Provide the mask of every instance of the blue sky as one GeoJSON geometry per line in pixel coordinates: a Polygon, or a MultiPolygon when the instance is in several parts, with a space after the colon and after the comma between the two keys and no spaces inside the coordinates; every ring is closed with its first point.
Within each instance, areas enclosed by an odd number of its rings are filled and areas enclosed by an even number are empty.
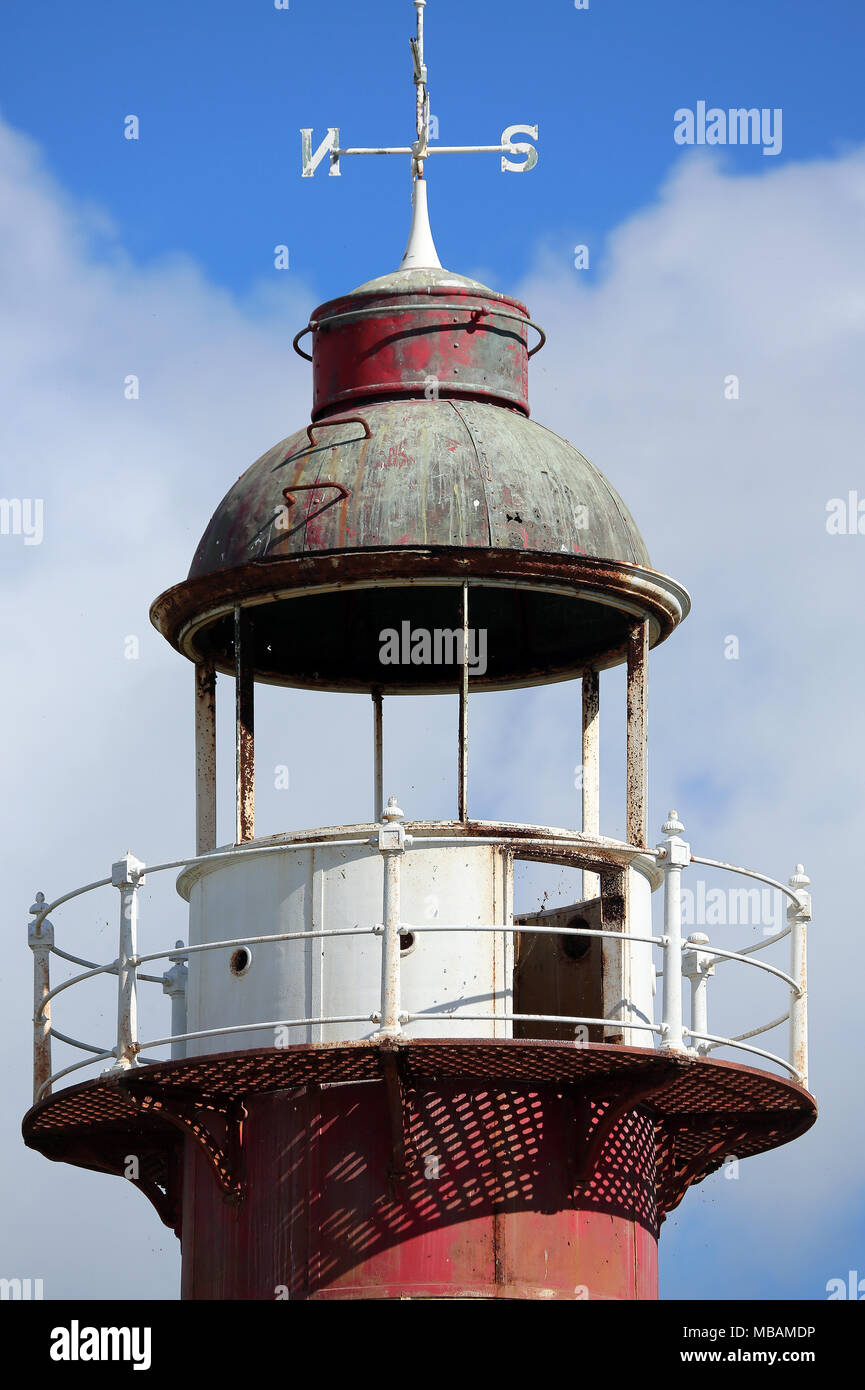
{"type": "MultiPolygon", "coordinates": [[[[408,43],[415,13],[406,0],[360,5],[343,0],[291,0],[290,10],[277,12],[268,0],[151,0],[144,6],[12,2],[5,8],[0,66],[0,107],[9,122],[36,137],[62,184],[112,213],[127,251],[143,264],[173,252],[190,254],[215,282],[243,292],[271,270],[273,244],[289,244],[293,268],[326,295],[385,271],[404,234],[405,161],[347,160],[341,179],[299,180],[299,128],[338,126],[349,144],[407,143],[412,136],[413,94],[408,43]],[[122,118],[132,112],[142,121],[138,143],[122,139],[122,118]]],[[[651,199],[681,152],[672,142],[673,111],[702,99],[722,107],[783,107],[783,150],[775,159],[751,148],[724,151],[732,168],[760,176],[764,165],[839,153],[865,138],[865,107],[859,98],[865,37],[865,9],[854,0],[769,0],[685,5],[668,0],[592,0],[587,11],[576,11],[570,0],[485,4],[432,0],[427,9],[427,51],[433,112],[447,143],[495,143],[506,124],[538,124],[542,159],[530,177],[501,174],[495,156],[462,156],[431,161],[433,223],[444,265],[488,267],[504,283],[523,276],[535,251],[539,228],[558,247],[587,241],[600,251],[606,234],[630,212],[651,199]]]]}
{"type": "MultiPolygon", "coordinates": [[[[592,457],[628,501],[658,566],[692,590],[693,614],[651,660],[650,789],[653,827],[677,804],[696,852],[786,876],[802,858],[815,884],[810,966],[813,1074],[822,1120],[805,1139],[692,1191],[661,1233],[664,1297],[822,1298],[827,1280],[864,1268],[861,1083],[849,1030],[861,1011],[861,916],[852,879],[865,837],[861,614],[865,535],[826,535],[826,501],[865,489],[861,454],[865,349],[865,105],[861,99],[865,9],[856,2],[611,3],[469,4],[430,0],[426,14],[432,108],[446,143],[496,142],[508,123],[539,124],[540,164],[528,175],[501,174],[495,155],[430,160],[432,223],[443,264],[522,297],[550,337],[530,376],[533,413],[592,457]],[[673,142],[673,111],[701,100],[719,107],[783,108],[783,152],[770,158],[758,148],[683,149],[673,142]],[[574,244],[590,244],[591,270],[574,271],[574,244]],[[724,401],[726,373],[741,375],[741,401],[724,401]],[[722,658],[728,633],[741,637],[741,661],[722,658]]],[[[408,231],[408,161],[345,160],[341,179],[300,180],[300,127],[338,125],[348,143],[407,143],[413,131],[409,0],[364,5],[293,0],[285,13],[263,0],[122,4],[7,1],[0,24],[0,495],[45,497],[45,545],[0,544],[4,657],[21,677],[0,689],[8,795],[0,809],[5,919],[20,927],[37,888],[51,895],[102,876],[127,846],[151,864],[189,852],[193,840],[189,669],[148,626],[148,602],[183,575],[214,505],[250,461],[309,418],[310,376],[289,345],[315,303],[396,266],[408,231]],[[121,389],[127,372],[141,374],[141,400],[131,407],[121,389]],[[273,269],[273,245],[289,244],[291,272],[273,269]],[[127,633],[141,636],[141,660],[122,658],[127,633]],[[139,115],[141,139],[123,140],[126,115],[139,115]]],[[[47,1296],[175,1297],[178,1263],[175,1242],[129,1185],[46,1163],[22,1149],[17,1127],[28,1102],[31,964],[22,936],[0,991],[10,1098],[0,1117],[16,1208],[7,1219],[12,1274],[46,1277],[47,1296]]],[[[575,824],[572,688],[483,698],[473,784],[486,815],[575,824]]],[[[360,747],[369,716],[347,697],[263,697],[258,732],[263,757],[291,761],[291,798],[261,791],[264,832],[366,815],[369,771],[361,760],[324,768],[318,755],[336,710],[360,747]],[[283,729],[302,718],[310,739],[285,751],[283,729]]],[[[446,813],[453,799],[435,739],[452,735],[434,710],[419,742],[409,702],[394,702],[392,770],[408,812],[446,813]]],[[[612,714],[605,744],[602,830],[622,835],[621,751],[612,714]]],[[[58,941],[82,955],[105,957],[109,929],[82,910],[57,919],[58,941]]],[[[184,934],[177,902],[157,926],[184,934]]],[[[609,709],[623,693],[611,672],[609,709]]]]}

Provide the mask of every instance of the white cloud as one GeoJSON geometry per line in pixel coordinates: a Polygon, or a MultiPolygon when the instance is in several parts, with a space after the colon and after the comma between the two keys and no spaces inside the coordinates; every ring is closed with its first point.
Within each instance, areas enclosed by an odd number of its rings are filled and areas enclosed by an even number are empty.
{"type": "MultiPolygon", "coordinates": [[[[550,337],[532,372],[532,412],[591,456],[625,496],[646,536],[654,562],[692,589],[695,612],[652,661],[651,749],[653,823],[676,803],[698,853],[752,864],[784,878],[801,857],[815,880],[811,973],[814,1083],[824,1106],[819,1129],[806,1141],[760,1163],[708,1211],[694,1203],[693,1220],[711,1229],[769,1202],[760,1224],[774,1232],[790,1215],[772,1190],[784,1173],[801,1236],[815,1250],[826,1211],[838,1213],[858,1178],[851,1109],[861,953],[853,872],[863,845],[860,616],[864,537],[827,537],[825,502],[858,487],[863,496],[861,382],[865,303],[865,160],[860,154],[738,178],[690,154],[656,200],[611,236],[603,275],[590,281],[546,248],[526,284],[496,286],[523,297],[550,337]],[[740,636],[741,659],[724,661],[723,638],[740,636]],[[727,374],[740,376],[740,401],[723,399],[727,374]],[[831,1185],[813,1183],[815,1169],[833,1174],[831,1185]]],[[[123,1186],[24,1154],[14,1132],[27,1104],[30,963],[23,950],[24,911],[37,887],[51,894],[100,874],[127,845],[152,862],[192,847],[190,669],[150,630],[146,609],[156,593],[184,575],[201,530],[224,490],[257,454],[309,418],[309,376],[290,354],[290,336],[316,301],[312,288],[295,283],[242,304],[208,282],[188,259],[136,267],[98,211],[80,207],[47,178],[33,144],[0,125],[0,380],[0,495],[44,497],[47,535],[41,547],[0,540],[3,577],[6,911],[13,967],[2,985],[9,1087],[7,1180],[21,1195],[7,1246],[8,1274],[45,1276],[47,1296],[171,1295],[178,1262],[173,1240],[139,1196],[123,1186]],[[123,637],[140,636],[141,659],[123,660],[123,637]],[[126,374],[140,376],[141,400],[123,400],[126,374]]],[[[571,686],[475,702],[473,795],[480,811],[562,824],[574,821],[577,705],[571,686]]],[[[290,694],[290,722],[305,738],[293,741],[289,825],[367,814],[367,766],[357,757],[344,784],[341,760],[321,762],[335,708],[355,740],[365,737],[370,715],[364,701],[290,694]]],[[[391,735],[413,762],[393,785],[409,813],[444,812],[453,782],[435,737],[452,735],[450,710],[436,714],[425,741],[413,738],[412,702],[388,702],[391,735]]],[[[61,920],[83,954],[111,939],[114,904],[95,922],[82,907],[61,920]]],[[[621,680],[606,680],[610,761],[622,703],[621,680]]],[[[606,775],[607,829],[621,831],[619,783],[606,775]]],[[[267,696],[263,736],[281,753],[276,697],[267,696]]]]}

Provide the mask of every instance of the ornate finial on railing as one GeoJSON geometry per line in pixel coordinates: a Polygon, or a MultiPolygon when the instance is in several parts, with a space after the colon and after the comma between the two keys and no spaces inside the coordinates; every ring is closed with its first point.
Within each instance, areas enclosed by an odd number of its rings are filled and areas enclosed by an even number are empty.
{"type": "Polygon", "coordinates": [[[28,910],[35,920],[28,924],[28,941],[31,946],[36,946],[50,940],[50,944],[53,945],[53,925],[47,918],[47,906],[44,893],[38,891],[33,904],[28,910]]]}
{"type": "Polygon", "coordinates": [[[34,930],[38,932],[41,928],[45,919],[45,915],[47,911],[47,906],[45,900],[45,896],[43,892],[36,892],[34,904],[29,908],[29,913],[36,917],[36,921],[31,925],[34,930]]]}
{"type": "Polygon", "coordinates": [[[662,827],[665,834],[672,835],[680,835],[684,830],[684,825],[679,819],[676,809],[671,809],[668,814],[668,818],[664,823],[662,827]]]}
{"type": "Polygon", "coordinates": [[[404,812],[399,808],[396,796],[390,796],[386,807],[382,816],[382,820],[388,823],[400,820],[404,818],[404,812]]]}
{"type": "Polygon", "coordinates": [[[811,910],[811,896],[809,890],[811,882],[810,877],[805,873],[803,864],[799,863],[795,866],[795,871],[788,881],[789,886],[794,892],[798,901],[798,908],[792,903],[788,903],[788,921],[793,917],[803,920],[810,920],[811,910]]]}

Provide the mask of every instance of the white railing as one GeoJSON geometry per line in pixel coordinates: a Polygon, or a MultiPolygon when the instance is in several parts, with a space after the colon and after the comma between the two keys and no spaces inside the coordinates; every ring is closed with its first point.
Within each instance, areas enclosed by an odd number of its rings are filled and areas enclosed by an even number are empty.
{"type": "MultiPolygon", "coordinates": [[[[775,1063],[803,1085],[808,1086],[806,932],[812,914],[808,880],[799,864],[788,885],[750,869],[692,855],[674,811],[663,826],[665,837],[654,852],[615,845],[654,859],[664,875],[664,933],[658,936],[583,927],[528,925],[407,924],[400,916],[400,874],[402,855],[413,839],[403,829],[401,812],[392,797],[376,835],[334,839],[309,839],[243,847],[147,867],[129,854],[112,866],[112,875],[46,902],[41,892],[32,906],[28,942],[34,954],[34,1102],[47,1097],[57,1081],[97,1062],[111,1060],[109,1071],[121,1071],[155,1060],[146,1055],[150,1049],[171,1046],[171,1057],[184,1057],[186,1042],[267,1030],[370,1022],[379,1026],[373,1038],[396,1037],[407,1023],[446,1021],[552,1023],[601,1028],[642,1030],[657,1037],[661,1051],[704,1056],[721,1047],[734,1048],[775,1063]],[[608,938],[658,946],[663,950],[663,1002],[660,1022],[528,1013],[467,1014],[458,1009],[408,1013],[401,1006],[401,937],[433,932],[488,932],[608,938]],[[383,863],[383,921],[367,926],[239,937],[140,954],[138,948],[138,893],[148,874],[300,848],[365,844],[381,852],[383,863]],[[195,954],[268,943],[371,935],[381,938],[381,985],[377,1008],[364,1015],[266,1020],[186,1032],[186,961],[195,954]],[[682,873],[692,863],[741,875],[770,885],[788,897],[786,928],[735,952],[712,945],[704,933],[682,936],[682,873]],[[787,984],[790,1004],[783,1014],[732,1037],[708,1032],[708,984],[717,966],[732,961],[762,970],[787,984]],[[110,885],[121,893],[118,957],[101,965],[56,947],[50,913],[75,898],[110,885]],[[69,1036],[52,1026],[52,1000],[73,986],[102,974],[117,975],[117,1025],[114,1043],[107,1048],[69,1036]],[[160,984],[172,1002],[171,1032],[165,1036],[141,1040],[138,1023],[138,987],[141,982],[160,984]],[[789,1049],[786,1057],[759,1047],[748,1040],[789,1022],[789,1049]],[[52,1037],[89,1055],[84,1059],[52,1073],[52,1037]],[[790,935],[790,972],[753,956],[790,935]],[[52,988],[50,981],[51,954],[85,969],[52,988]],[[683,1019],[683,982],[687,978],[691,988],[690,1027],[683,1019]],[[157,960],[170,963],[163,976],[144,973],[141,967],[157,960]]],[[[457,843],[463,836],[423,836],[423,843],[457,843]]],[[[546,831],[537,837],[560,849],[563,841],[546,831]]],[[[492,836],[471,842],[501,844],[503,836],[492,836]]]]}

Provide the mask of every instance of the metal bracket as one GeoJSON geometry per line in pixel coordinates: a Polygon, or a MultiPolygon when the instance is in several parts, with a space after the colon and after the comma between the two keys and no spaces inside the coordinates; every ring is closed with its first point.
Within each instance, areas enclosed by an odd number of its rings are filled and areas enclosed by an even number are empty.
{"type": "Polygon", "coordinates": [[[379,1044],[379,1053],[391,1128],[391,1160],[389,1175],[392,1187],[409,1178],[414,1156],[409,1145],[405,1122],[406,1100],[403,1073],[404,1061],[399,1044],[390,1038],[383,1038],[379,1044]]]}
{"type": "Polygon", "coordinates": [[[218,1184],[227,1198],[236,1203],[242,1202],[247,1194],[244,1171],[244,1125],[248,1112],[242,1099],[196,1092],[187,1095],[174,1089],[143,1088],[136,1086],[134,1077],[118,1077],[118,1083],[141,1113],[159,1116],[196,1141],[210,1165],[218,1184]]]}
{"type": "Polygon", "coordinates": [[[608,1079],[596,1087],[580,1087],[580,1096],[584,1102],[586,1127],[576,1165],[575,1189],[583,1188],[591,1182],[604,1148],[614,1128],[625,1115],[645,1104],[653,1095],[667,1087],[681,1069],[675,1064],[663,1064],[648,1067],[645,1082],[624,1087],[620,1092],[611,1094],[608,1079]],[[593,1124],[592,1103],[593,1098],[611,1101],[605,1111],[593,1124]]]}

